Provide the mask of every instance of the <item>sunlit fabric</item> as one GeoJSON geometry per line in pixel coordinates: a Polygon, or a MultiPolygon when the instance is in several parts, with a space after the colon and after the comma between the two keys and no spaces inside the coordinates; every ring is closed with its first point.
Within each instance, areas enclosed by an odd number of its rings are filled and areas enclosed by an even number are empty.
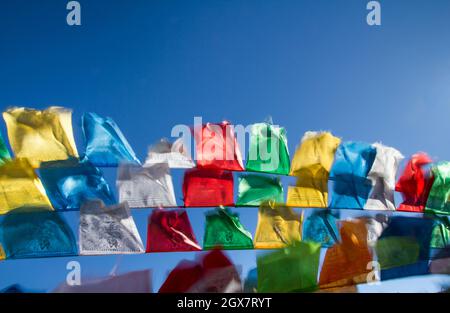
{"type": "Polygon", "coordinates": [[[94,113],[84,113],[82,117],[82,126],[85,142],[85,157],[96,166],[115,167],[122,163],[128,163],[140,165],[140,162],[137,158],[132,148],[119,128],[113,120],[108,117],[104,118],[94,113]]]}
{"type": "Polygon", "coordinates": [[[302,241],[307,241],[320,243],[324,247],[330,247],[336,244],[340,241],[340,237],[337,222],[337,218],[329,212],[325,211],[318,211],[320,212],[315,212],[308,217],[307,217],[302,226],[303,231],[302,241]]]}
{"type": "Polygon", "coordinates": [[[290,170],[290,165],[289,152],[287,146],[287,138],[285,129],[268,123],[258,123],[251,125],[249,151],[246,163],[246,170],[250,171],[272,173],[277,174],[288,175],[290,170]]]}
{"type": "Polygon", "coordinates": [[[428,260],[430,255],[430,246],[431,236],[435,223],[433,219],[427,218],[423,218],[419,219],[411,217],[407,217],[395,216],[390,219],[387,227],[383,232],[376,244],[376,250],[378,261],[382,269],[386,269],[415,263],[420,260],[428,260]]]}
{"type": "Polygon", "coordinates": [[[172,270],[160,288],[158,293],[172,293],[217,292],[221,293],[230,292],[237,292],[242,291],[239,273],[231,261],[219,250],[213,250],[207,253],[197,256],[196,261],[191,261],[183,260],[172,270]]]}
{"type": "Polygon", "coordinates": [[[83,278],[81,285],[68,285],[66,281],[51,292],[56,293],[152,293],[151,270],[140,270],[118,275],[111,275],[111,276],[98,279],[92,279],[85,282],[83,278]]]}
{"type": "Polygon", "coordinates": [[[431,236],[430,248],[437,249],[441,249],[445,248],[450,245],[450,223],[446,217],[439,217],[435,222],[435,223],[431,236]]]}
{"type": "Polygon", "coordinates": [[[243,171],[244,169],[241,152],[234,132],[234,127],[228,121],[224,121],[221,123],[216,124],[212,123],[208,123],[204,125],[194,127],[194,135],[196,143],[197,163],[197,168],[238,171],[243,171]]]}
{"type": "Polygon", "coordinates": [[[128,164],[122,164],[119,168],[118,172],[117,185],[119,196],[119,202],[127,202],[129,207],[134,208],[159,207],[172,207],[177,205],[174,192],[174,189],[169,167],[167,163],[161,163],[148,167],[140,167],[128,164]]]}
{"type": "Polygon", "coordinates": [[[372,189],[369,195],[369,197],[364,207],[365,210],[386,210],[395,211],[394,192],[396,175],[399,165],[399,164],[404,157],[399,151],[394,148],[385,146],[376,142],[373,146],[376,148],[376,156],[372,166],[368,174],[368,178],[372,181],[372,189]]]}
{"type": "Polygon", "coordinates": [[[283,188],[279,178],[273,178],[273,177],[249,174],[239,176],[238,198],[236,205],[239,206],[258,206],[262,203],[268,201],[273,201],[277,203],[284,203],[283,188]]]}
{"type": "Polygon", "coordinates": [[[424,153],[418,153],[413,155],[407,164],[395,187],[395,190],[402,193],[403,199],[403,204],[402,202],[396,210],[400,211],[423,212],[425,207],[430,189],[433,183],[433,176],[426,170],[426,166],[430,164],[432,161],[430,157],[424,153]]]}
{"type": "Polygon", "coordinates": [[[78,157],[78,154],[74,139],[72,127],[72,110],[60,107],[50,107],[44,110],[13,107],[2,113],[7,127],[9,141],[13,152],[16,158],[27,158],[34,167],[38,167],[41,161],[63,160],[72,157],[78,157]]]}
{"type": "Polygon", "coordinates": [[[231,212],[231,210],[227,208],[218,208],[214,210],[206,213],[205,234],[204,232],[203,247],[206,250],[215,248],[228,249],[253,249],[253,244],[251,233],[244,228],[239,219],[239,214],[231,212]]]}
{"type": "Polygon", "coordinates": [[[186,207],[206,207],[223,205],[224,206],[234,206],[234,183],[233,176],[231,172],[216,170],[194,169],[185,171],[182,188],[183,190],[184,203],[186,207]]]}
{"type": "Polygon", "coordinates": [[[98,199],[103,201],[107,205],[111,205],[116,203],[113,193],[100,170],[87,161],[80,162],[78,159],[70,159],[62,161],[43,162],[39,171],[43,184],[52,203],[56,210],[78,210],[85,201],[98,199]]]}
{"type": "Polygon", "coordinates": [[[80,255],[126,254],[143,253],[144,249],[142,241],[128,207],[125,203],[113,206],[106,206],[100,201],[91,201],[83,204],[80,211],[79,239],[80,255]]]}
{"type": "Polygon", "coordinates": [[[172,210],[168,211],[160,209],[155,209],[149,218],[147,237],[147,243],[146,252],[165,252],[188,251],[197,251],[202,249],[198,244],[193,231],[186,210],[172,210]]]}
{"type": "Polygon", "coordinates": [[[404,265],[413,264],[419,260],[420,246],[419,242],[415,238],[396,236],[381,238],[376,245],[376,249],[378,260],[382,269],[388,269],[404,265]]]}
{"type": "Polygon", "coordinates": [[[13,159],[15,160],[8,161],[2,165],[0,165],[0,214],[4,214],[19,208],[26,208],[30,211],[37,210],[53,210],[53,209],[41,181],[37,176],[34,170],[27,159],[13,159]]]}
{"type": "Polygon", "coordinates": [[[382,281],[400,278],[407,277],[429,274],[429,266],[428,261],[418,261],[418,262],[388,269],[381,270],[380,277],[382,281]]]}
{"type": "Polygon", "coordinates": [[[301,240],[302,215],[295,212],[290,208],[269,202],[261,205],[258,212],[258,221],[255,234],[254,243],[254,247],[257,249],[273,249],[285,247],[287,245],[301,240]]]}
{"type": "Polygon", "coordinates": [[[169,168],[193,168],[195,165],[191,158],[190,153],[185,146],[183,142],[183,138],[180,138],[171,143],[166,139],[162,139],[158,142],[150,147],[144,165],[144,167],[152,166],[156,164],[163,163],[168,163],[169,168]]]}
{"type": "Polygon", "coordinates": [[[336,151],[335,160],[331,170],[330,177],[333,181],[333,192],[330,207],[342,209],[363,209],[372,187],[371,181],[366,177],[371,168],[376,155],[376,150],[372,145],[360,142],[345,142],[340,145],[336,151]]]}
{"type": "Polygon", "coordinates": [[[426,204],[425,212],[429,213],[433,213],[450,215],[450,162],[444,161],[445,162],[440,162],[432,167],[432,172],[434,179],[432,186],[430,190],[426,204]]]}
{"type": "Polygon", "coordinates": [[[6,215],[0,225],[0,241],[4,249],[5,253],[7,259],[32,258],[66,256],[76,255],[77,251],[75,238],[72,231],[62,216],[55,212],[44,211],[38,212],[30,212],[18,210],[6,215]]]}
{"type": "Polygon", "coordinates": [[[368,244],[368,239],[367,218],[365,218],[341,221],[340,233],[342,242],[327,249],[320,276],[319,282],[320,288],[329,288],[357,284],[366,282],[368,273],[371,271],[368,266],[369,262],[372,262],[372,254],[368,244]]]}
{"type": "Polygon", "coordinates": [[[293,245],[257,258],[258,284],[258,292],[303,292],[314,291],[317,287],[317,279],[320,256],[320,244],[316,243],[310,243],[300,242],[293,245]]]}
{"type": "Polygon", "coordinates": [[[297,207],[328,207],[328,182],[329,172],[333,162],[335,152],[341,141],[340,139],[327,132],[315,132],[307,131],[304,135],[301,141],[301,145],[296,150],[291,166],[290,175],[298,177],[296,186],[289,186],[287,200],[287,205],[297,207]]]}
{"type": "Polygon", "coordinates": [[[0,134],[0,165],[1,165],[7,161],[11,159],[11,156],[7,147],[2,136],[0,134]]]}
{"type": "Polygon", "coordinates": [[[0,261],[5,260],[6,258],[6,254],[1,243],[0,244],[0,261]]]}

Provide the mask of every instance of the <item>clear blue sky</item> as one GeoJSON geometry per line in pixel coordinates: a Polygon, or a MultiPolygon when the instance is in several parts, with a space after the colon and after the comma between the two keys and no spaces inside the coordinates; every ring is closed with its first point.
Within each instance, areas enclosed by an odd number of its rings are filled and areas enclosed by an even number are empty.
{"type": "MultiPolygon", "coordinates": [[[[366,0],[302,0],[154,1],[116,1],[82,0],[82,27],[66,26],[66,0],[16,0],[0,2],[0,106],[2,110],[11,105],[43,108],[53,104],[74,108],[74,125],[77,145],[82,152],[79,123],[82,112],[92,111],[113,117],[142,161],[146,156],[147,146],[162,137],[169,137],[171,128],[177,124],[192,124],[194,116],[202,116],[205,121],[227,120],[245,125],[260,121],[271,115],[275,123],[286,126],[291,154],[306,130],[329,130],[346,140],[379,141],[399,149],[406,157],[419,150],[426,151],[437,160],[449,158],[450,148],[448,142],[450,106],[450,2],[446,0],[421,1],[415,0],[382,1],[382,26],[370,28],[366,23],[366,0]]],[[[0,289],[12,283],[20,283],[29,288],[46,291],[65,279],[67,261],[74,259],[81,263],[83,277],[107,275],[119,258],[113,256],[18,260],[0,262],[0,289]]],[[[143,268],[154,268],[154,289],[158,289],[167,272],[183,258],[193,258],[195,253],[167,253],[146,255],[123,256],[118,273],[143,268]]],[[[244,274],[255,265],[255,251],[230,252],[233,261],[242,266],[244,274]]],[[[199,242],[203,234],[203,209],[190,209],[189,214],[199,242]]],[[[253,233],[256,225],[256,209],[239,209],[244,225],[253,233]]],[[[134,210],[133,214],[144,240],[148,210],[134,210]]],[[[173,174],[177,199],[181,198],[181,170],[173,174]]],[[[76,213],[67,213],[66,217],[75,229],[77,221],[76,213]]],[[[104,170],[108,179],[114,186],[115,170],[104,170]]],[[[6,136],[5,127],[2,121],[0,131],[6,136]]]]}

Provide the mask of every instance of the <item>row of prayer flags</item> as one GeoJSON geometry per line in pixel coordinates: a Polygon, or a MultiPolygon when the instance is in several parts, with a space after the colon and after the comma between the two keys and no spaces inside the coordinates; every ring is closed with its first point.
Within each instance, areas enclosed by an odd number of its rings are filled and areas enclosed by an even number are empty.
{"type": "MultiPolygon", "coordinates": [[[[328,132],[306,132],[290,163],[285,129],[268,122],[253,124],[250,129],[250,141],[247,161],[244,165],[234,129],[229,122],[207,123],[193,128],[198,160],[195,169],[187,170],[183,186],[183,194],[186,207],[201,206],[234,205],[232,192],[233,182],[231,171],[243,171],[296,176],[296,185],[288,187],[286,205],[293,207],[328,207],[328,181],[332,180],[332,195],[329,207],[339,209],[395,210],[394,190],[402,192],[404,200],[397,210],[450,214],[450,206],[447,201],[448,186],[445,179],[449,176],[449,162],[442,162],[432,165],[431,172],[425,169],[432,161],[423,153],[415,154],[408,163],[402,175],[395,185],[395,176],[403,156],[395,149],[378,143],[346,142],[328,132]]],[[[81,122],[86,151],[79,157],[72,130],[72,111],[58,106],[42,110],[13,107],[2,113],[7,126],[9,140],[16,159],[26,159],[32,167],[40,169],[40,175],[53,206],[56,210],[79,209],[82,201],[91,200],[99,192],[105,204],[112,204],[114,197],[105,183],[100,181],[99,190],[82,190],[83,186],[96,184],[89,180],[95,176],[100,180],[98,166],[121,166],[118,176],[119,202],[126,201],[132,207],[176,206],[175,198],[169,170],[173,167],[190,169],[195,166],[180,139],[173,143],[163,140],[150,148],[147,158],[142,166],[124,135],[112,119],[92,113],[83,114],[81,122]],[[83,171],[59,182],[58,191],[52,185],[59,167],[85,169],[93,176],[83,177],[83,171]],[[63,200],[59,194],[70,200],[63,200]]],[[[239,177],[239,195],[236,206],[259,206],[263,201],[272,200],[281,203],[282,187],[276,179],[253,175],[239,177]]],[[[21,206],[48,206],[44,195],[27,197],[33,201],[14,204],[10,198],[20,198],[9,194],[2,197],[12,203],[1,208],[3,213],[21,206]]],[[[5,144],[0,140],[0,164],[10,161],[10,156],[5,144]]],[[[39,182],[31,179],[28,183],[40,190],[39,182]]],[[[19,161],[3,169],[12,172],[19,161]]],[[[6,186],[8,177],[16,174],[7,172],[4,182],[6,186]]],[[[27,165],[23,165],[18,170],[23,172],[27,165]]]]}
{"type": "MultiPolygon", "coordinates": [[[[339,254],[342,250],[354,254],[358,252],[362,242],[368,245],[376,245],[380,262],[386,268],[391,267],[390,262],[407,262],[418,259],[425,260],[430,256],[430,249],[442,249],[450,244],[450,226],[448,220],[441,217],[417,219],[409,217],[392,217],[388,222],[379,221],[373,218],[357,219],[358,225],[353,221],[340,220],[327,211],[314,212],[304,220],[303,212],[299,213],[288,207],[276,205],[269,202],[260,206],[257,225],[254,238],[241,222],[238,214],[227,208],[222,207],[206,212],[203,242],[203,251],[217,248],[234,250],[245,249],[278,249],[287,247],[301,241],[314,242],[339,254]],[[388,261],[380,261],[386,256],[388,261]]],[[[80,255],[133,254],[151,252],[197,251],[202,249],[196,239],[186,211],[182,209],[167,210],[155,208],[149,218],[147,233],[147,243],[146,250],[129,209],[125,203],[107,206],[100,200],[85,202],[80,210],[78,247],[80,255]]],[[[62,216],[50,211],[24,212],[17,210],[6,215],[0,224],[0,243],[2,253],[7,259],[72,255],[77,253],[75,237],[62,216]]]]}

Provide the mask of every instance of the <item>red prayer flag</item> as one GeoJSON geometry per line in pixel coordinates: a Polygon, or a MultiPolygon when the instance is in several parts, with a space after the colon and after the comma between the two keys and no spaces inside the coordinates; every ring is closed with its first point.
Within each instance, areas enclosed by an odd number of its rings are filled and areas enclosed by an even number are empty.
{"type": "Polygon", "coordinates": [[[244,169],[241,152],[234,133],[234,128],[228,121],[224,121],[221,123],[208,123],[194,129],[194,135],[196,143],[197,163],[198,168],[227,170],[236,171],[243,171],[244,169]]]}
{"type": "Polygon", "coordinates": [[[424,167],[432,162],[431,158],[426,153],[418,153],[413,155],[407,164],[403,172],[396,185],[395,190],[401,192],[404,200],[397,209],[399,211],[422,212],[424,211],[429,193],[434,180],[433,176],[425,171],[424,167]]]}
{"type": "Polygon", "coordinates": [[[234,206],[234,202],[233,193],[234,189],[233,184],[233,176],[231,172],[216,170],[193,169],[185,172],[183,184],[183,190],[184,202],[186,207],[199,207],[224,206],[234,206]]]}
{"type": "Polygon", "coordinates": [[[183,260],[172,270],[159,290],[159,293],[180,293],[187,292],[194,290],[201,292],[211,292],[209,291],[223,292],[226,287],[233,281],[240,281],[238,273],[232,262],[228,259],[222,251],[216,249],[203,255],[195,261],[189,261],[183,260]],[[210,278],[221,271],[220,280],[210,278]],[[201,290],[197,287],[200,285],[202,286],[201,290]]]}
{"type": "Polygon", "coordinates": [[[154,210],[149,218],[147,244],[146,252],[162,252],[185,251],[198,251],[202,249],[198,244],[194,234],[186,210],[172,210],[168,211],[160,209],[154,210]]]}

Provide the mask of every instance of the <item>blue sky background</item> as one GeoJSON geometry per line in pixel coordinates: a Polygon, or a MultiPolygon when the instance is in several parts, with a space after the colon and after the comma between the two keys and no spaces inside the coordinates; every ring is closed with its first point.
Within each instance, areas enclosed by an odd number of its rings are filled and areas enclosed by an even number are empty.
{"type": "MultiPolygon", "coordinates": [[[[446,0],[423,1],[415,0],[382,1],[382,27],[369,27],[366,23],[366,0],[305,0],[156,1],[118,1],[82,0],[82,26],[72,28],[66,24],[66,0],[0,0],[0,106],[2,110],[12,105],[40,108],[55,105],[73,108],[75,134],[79,152],[83,151],[80,124],[81,113],[89,111],[112,117],[120,127],[141,160],[145,159],[148,145],[163,137],[168,137],[175,124],[192,124],[194,116],[201,116],[205,122],[227,119],[234,123],[246,125],[261,121],[270,115],[276,124],[286,127],[291,155],[306,130],[329,130],[346,140],[377,141],[398,148],[406,157],[418,151],[426,151],[436,160],[445,160],[450,154],[448,141],[450,108],[450,3],[446,0]]],[[[76,260],[81,263],[83,278],[105,276],[119,260],[118,273],[151,267],[154,271],[154,290],[158,289],[168,272],[183,258],[194,258],[196,253],[164,253],[147,255],[83,257],[8,261],[0,263],[0,288],[17,282],[28,288],[45,291],[65,280],[67,261],[76,260]]],[[[234,262],[242,266],[244,276],[255,264],[256,251],[237,251],[229,253],[234,262]]],[[[199,242],[203,234],[204,209],[188,209],[199,242]]],[[[240,208],[242,222],[253,234],[256,226],[257,209],[240,208]]],[[[132,214],[145,241],[148,210],[134,210],[132,214]]],[[[181,198],[181,170],[173,173],[177,199],[181,198]]],[[[64,215],[75,230],[78,221],[77,212],[64,215]]],[[[115,169],[104,169],[105,176],[115,186],[115,169]]],[[[3,121],[0,127],[2,135],[7,136],[3,121]]]]}

